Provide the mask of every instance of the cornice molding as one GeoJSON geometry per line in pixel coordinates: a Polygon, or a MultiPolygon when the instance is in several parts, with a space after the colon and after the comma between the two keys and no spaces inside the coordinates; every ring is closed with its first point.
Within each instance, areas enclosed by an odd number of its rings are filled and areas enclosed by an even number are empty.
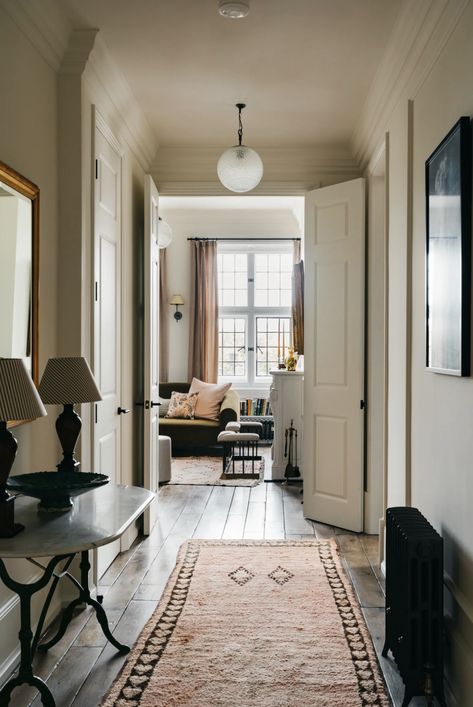
{"type": "Polygon", "coordinates": [[[72,31],[69,38],[69,42],[64,54],[59,70],[59,75],[71,75],[80,76],[84,72],[86,65],[95,43],[98,32],[98,29],[78,29],[72,31]]]}
{"type": "Polygon", "coordinates": [[[358,162],[362,167],[366,166],[373,152],[380,143],[392,113],[403,96],[407,99],[414,98],[439,56],[470,0],[418,0],[414,3],[410,0],[405,0],[404,4],[382,60],[371,87],[352,138],[353,151],[358,162]]]}
{"type": "MultiPolygon", "coordinates": [[[[360,169],[355,159],[351,156],[348,147],[341,145],[307,148],[259,148],[255,146],[262,158],[264,165],[264,176],[261,184],[251,194],[284,195],[297,195],[302,194],[309,189],[359,177],[360,169]]],[[[162,195],[228,195],[229,193],[219,182],[216,169],[218,158],[225,148],[169,148],[159,148],[150,171],[162,195]]]]}
{"type": "Polygon", "coordinates": [[[10,17],[17,26],[24,34],[51,68],[58,72],[61,65],[63,57],[67,47],[71,27],[64,13],[61,12],[56,3],[51,0],[43,0],[39,2],[35,0],[0,0],[0,6],[10,17]]]}
{"type": "Polygon", "coordinates": [[[84,75],[85,82],[98,84],[102,92],[106,94],[108,98],[117,122],[121,124],[124,137],[135,153],[144,169],[148,170],[156,154],[157,146],[155,135],[144,115],[126,80],[116,66],[99,34],[98,33],[89,57],[84,75]]]}

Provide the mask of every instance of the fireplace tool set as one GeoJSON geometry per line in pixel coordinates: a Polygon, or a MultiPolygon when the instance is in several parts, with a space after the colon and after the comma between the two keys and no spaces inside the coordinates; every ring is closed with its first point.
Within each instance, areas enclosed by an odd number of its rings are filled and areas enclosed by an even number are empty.
{"type": "Polygon", "coordinates": [[[287,462],[285,470],[285,476],[286,480],[295,479],[299,478],[301,476],[298,464],[298,452],[297,448],[298,442],[298,434],[297,429],[294,428],[292,419],[291,421],[290,427],[285,429],[285,438],[284,457],[287,458],[287,462]],[[294,463],[293,463],[293,454],[294,456],[294,463]]]}

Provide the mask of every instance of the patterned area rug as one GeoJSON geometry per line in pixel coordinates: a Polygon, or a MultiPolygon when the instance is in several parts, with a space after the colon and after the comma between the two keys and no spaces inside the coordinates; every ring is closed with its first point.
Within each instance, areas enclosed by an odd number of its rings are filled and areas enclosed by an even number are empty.
{"type": "Polygon", "coordinates": [[[177,564],[157,609],[136,643],[124,668],[102,703],[104,707],[317,707],[386,707],[390,704],[378,666],[373,646],[359,606],[339,561],[336,545],[333,541],[302,540],[286,541],[231,541],[191,540],[181,548],[177,564]]]}
{"type": "MultiPolygon", "coordinates": [[[[201,485],[248,486],[253,487],[262,482],[264,478],[264,458],[259,462],[255,462],[255,471],[259,473],[259,478],[255,479],[222,479],[222,459],[217,457],[197,456],[189,457],[173,458],[172,463],[170,484],[197,485],[201,485]]],[[[236,472],[241,471],[241,462],[236,462],[236,472]]],[[[247,462],[245,465],[247,471],[251,468],[247,462]]]]}

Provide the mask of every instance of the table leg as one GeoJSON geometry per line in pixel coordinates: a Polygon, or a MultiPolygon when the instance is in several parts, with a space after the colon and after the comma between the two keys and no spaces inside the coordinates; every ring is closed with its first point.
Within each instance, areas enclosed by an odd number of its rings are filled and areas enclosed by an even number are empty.
{"type": "Polygon", "coordinates": [[[10,702],[11,694],[15,688],[23,684],[27,684],[37,688],[40,693],[42,704],[46,707],[55,707],[55,702],[51,692],[43,680],[33,674],[32,663],[33,651],[32,647],[33,635],[31,627],[31,596],[45,587],[51,579],[56,565],[70,556],[58,556],[53,558],[44,569],[43,576],[35,582],[28,584],[23,584],[15,581],[9,576],[4,562],[0,558],[0,577],[4,584],[18,595],[20,600],[20,615],[21,619],[19,636],[20,644],[20,663],[18,675],[7,682],[0,691],[0,707],[6,707],[10,702]]]}
{"type": "Polygon", "coordinates": [[[80,565],[81,575],[81,579],[79,589],[79,596],[71,602],[65,610],[57,633],[49,642],[38,645],[38,650],[46,651],[53,646],[62,638],[71,619],[75,608],[79,605],[84,603],[92,607],[95,611],[98,621],[107,640],[121,653],[126,653],[130,651],[130,647],[119,642],[114,638],[110,630],[106,613],[100,602],[92,598],[90,594],[88,575],[91,566],[89,560],[89,554],[87,550],[81,552],[81,561],[80,565]]]}

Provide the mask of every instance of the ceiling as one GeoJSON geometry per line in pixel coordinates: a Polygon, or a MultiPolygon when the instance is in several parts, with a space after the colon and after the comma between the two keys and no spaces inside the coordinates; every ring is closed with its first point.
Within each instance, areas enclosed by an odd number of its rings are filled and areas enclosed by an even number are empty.
{"type": "Polygon", "coordinates": [[[219,16],[215,0],[57,0],[76,28],[98,28],[113,58],[126,79],[152,128],[161,147],[206,147],[225,146],[236,142],[237,114],[234,103],[245,102],[248,106],[244,114],[244,143],[261,147],[307,147],[323,144],[348,143],[401,6],[404,0],[251,0],[250,14],[242,20],[232,20],[219,16]]]}

